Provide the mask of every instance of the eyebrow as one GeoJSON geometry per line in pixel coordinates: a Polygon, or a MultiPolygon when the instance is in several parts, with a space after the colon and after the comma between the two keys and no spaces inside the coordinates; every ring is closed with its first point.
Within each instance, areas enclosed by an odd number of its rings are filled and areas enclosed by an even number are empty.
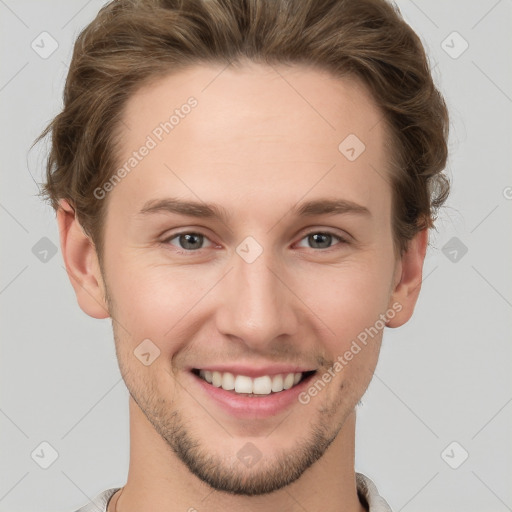
{"type": "MultiPolygon", "coordinates": [[[[226,209],[217,204],[192,201],[186,201],[175,198],[165,198],[161,199],[155,199],[147,201],[139,212],[143,216],[155,213],[171,213],[184,215],[199,218],[206,218],[219,219],[227,223],[232,216],[226,209]]],[[[371,213],[368,208],[348,200],[342,199],[325,198],[299,203],[292,208],[290,214],[300,217],[307,217],[319,215],[352,214],[356,214],[371,217],[371,213]]]]}

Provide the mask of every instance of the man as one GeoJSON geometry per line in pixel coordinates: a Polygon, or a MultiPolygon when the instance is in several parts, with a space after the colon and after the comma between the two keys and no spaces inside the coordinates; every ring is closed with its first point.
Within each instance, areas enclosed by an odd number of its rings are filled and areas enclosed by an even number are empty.
{"type": "Polygon", "coordinates": [[[218,511],[259,510],[378,512],[391,510],[369,477],[354,471],[355,408],[371,380],[378,358],[384,327],[399,327],[410,319],[420,290],[429,229],[449,190],[444,174],[448,119],[444,101],[435,88],[419,38],[385,0],[254,0],[165,2],[120,0],[107,5],[77,39],[66,85],[63,110],[42,135],[53,134],[44,191],[57,212],[63,258],[81,309],[93,318],[112,318],[118,364],[130,395],[130,468],[125,487],[105,490],[80,511],[99,510],[114,512],[200,510],[218,511]]]}

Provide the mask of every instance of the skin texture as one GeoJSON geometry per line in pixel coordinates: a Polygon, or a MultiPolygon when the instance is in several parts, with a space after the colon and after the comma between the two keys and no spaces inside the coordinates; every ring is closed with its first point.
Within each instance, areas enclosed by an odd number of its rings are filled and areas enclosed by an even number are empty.
{"type": "Polygon", "coordinates": [[[127,483],[116,504],[118,512],[189,510],[230,511],[309,510],[361,512],[364,508],[357,498],[354,468],[355,408],[372,378],[381,345],[382,330],[307,404],[295,403],[283,412],[268,418],[237,419],[218,407],[198,385],[187,368],[223,363],[260,365],[286,363],[317,369],[320,378],[356,337],[396,303],[402,308],[386,326],[398,327],[410,319],[419,293],[428,232],[419,232],[402,258],[394,254],[391,224],[391,191],[386,179],[388,157],[382,116],[364,87],[353,78],[336,79],[324,72],[304,67],[274,67],[247,63],[238,69],[200,65],[152,82],[131,97],[126,107],[118,162],[122,165],[162,121],[194,95],[198,103],[107,196],[104,264],[101,270],[93,244],[83,232],[66,200],[58,213],[63,257],[81,309],[94,318],[112,317],[118,364],[130,394],[130,465],[127,483]],[[231,216],[225,221],[166,213],[138,214],[147,200],[169,197],[220,204],[231,216]],[[321,198],[342,198],[366,207],[371,214],[322,214],[301,218],[290,212],[297,203],[321,198]],[[348,134],[355,134],[367,147],[352,163],[337,148],[348,134]],[[145,367],[133,352],[147,338],[160,348],[160,356],[145,367]],[[248,235],[254,238],[264,251],[250,264],[235,251],[248,235]],[[263,454],[253,467],[242,465],[236,453],[249,441],[263,454]],[[191,250],[177,233],[200,233],[191,250]],[[308,235],[326,232],[336,235],[316,244],[308,235]]]}

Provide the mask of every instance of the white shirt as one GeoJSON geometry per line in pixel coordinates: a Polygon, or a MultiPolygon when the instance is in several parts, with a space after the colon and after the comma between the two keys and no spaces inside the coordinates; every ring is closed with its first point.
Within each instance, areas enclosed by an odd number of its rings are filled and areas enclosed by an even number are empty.
{"type": "MultiPolygon", "coordinates": [[[[367,507],[368,512],[393,512],[383,497],[381,497],[373,481],[361,473],[356,473],[356,483],[359,498],[363,506],[367,507]]],[[[120,488],[111,488],[100,493],[93,501],[77,510],[76,512],[107,512],[107,506],[110,499],[120,488]]]]}

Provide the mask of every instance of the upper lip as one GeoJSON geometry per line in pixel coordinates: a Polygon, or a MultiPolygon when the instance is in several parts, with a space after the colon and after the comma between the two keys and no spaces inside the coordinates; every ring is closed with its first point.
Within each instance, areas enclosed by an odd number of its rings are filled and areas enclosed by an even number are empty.
{"type": "Polygon", "coordinates": [[[215,365],[209,365],[198,367],[192,367],[190,370],[196,369],[197,370],[225,372],[229,372],[235,375],[242,375],[254,378],[267,375],[272,376],[280,374],[299,373],[315,371],[315,369],[306,367],[286,364],[282,364],[267,366],[263,366],[257,367],[253,365],[240,365],[219,364],[215,365]]]}

